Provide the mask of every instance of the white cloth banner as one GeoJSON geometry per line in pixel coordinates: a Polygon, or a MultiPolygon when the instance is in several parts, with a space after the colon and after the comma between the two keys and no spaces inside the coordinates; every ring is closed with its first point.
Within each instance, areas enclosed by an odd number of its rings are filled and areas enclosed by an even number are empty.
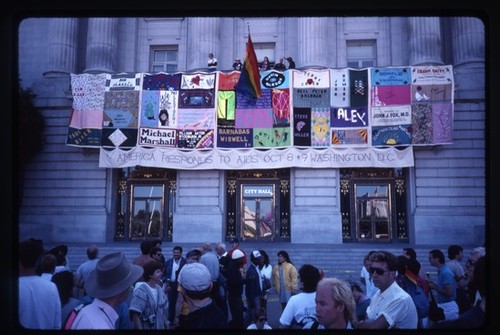
{"type": "Polygon", "coordinates": [[[413,147],[409,147],[399,150],[393,147],[383,148],[370,147],[366,148],[302,148],[294,147],[279,149],[260,150],[256,149],[234,149],[186,150],[167,148],[146,148],[138,146],[128,150],[118,149],[107,150],[100,147],[99,167],[110,168],[119,168],[138,166],[193,170],[208,170],[212,169],[225,170],[270,169],[295,167],[308,168],[353,168],[357,167],[394,168],[410,167],[414,165],[413,147]]]}

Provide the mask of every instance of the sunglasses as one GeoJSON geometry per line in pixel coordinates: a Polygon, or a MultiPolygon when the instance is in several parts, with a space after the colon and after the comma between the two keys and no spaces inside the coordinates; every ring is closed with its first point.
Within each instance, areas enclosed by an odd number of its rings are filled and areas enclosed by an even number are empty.
{"type": "Polygon", "coordinates": [[[385,272],[389,272],[391,271],[379,268],[374,267],[370,267],[368,270],[369,273],[372,274],[375,272],[379,275],[383,275],[385,272]]]}
{"type": "Polygon", "coordinates": [[[266,322],[267,320],[267,318],[260,318],[259,317],[258,322],[266,322]]]}

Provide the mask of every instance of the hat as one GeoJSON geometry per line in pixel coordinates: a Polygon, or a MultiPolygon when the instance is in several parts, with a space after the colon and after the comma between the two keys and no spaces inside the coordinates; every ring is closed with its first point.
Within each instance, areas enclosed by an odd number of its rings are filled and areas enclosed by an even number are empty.
{"type": "Polygon", "coordinates": [[[241,258],[245,256],[243,252],[239,249],[236,249],[232,252],[231,257],[233,259],[237,259],[241,258]]]}
{"type": "Polygon", "coordinates": [[[254,250],[252,253],[253,257],[258,259],[259,258],[263,257],[262,256],[259,250],[254,250]]]}
{"type": "Polygon", "coordinates": [[[91,273],[87,281],[85,281],[84,288],[89,295],[96,298],[106,298],[114,296],[124,291],[138,280],[143,275],[143,267],[129,263],[122,252],[113,252],[99,259],[94,270],[91,273]]]}
{"type": "Polygon", "coordinates": [[[233,243],[239,243],[239,239],[237,238],[232,238],[230,242],[233,243]]]}
{"type": "Polygon", "coordinates": [[[180,284],[185,290],[199,292],[208,289],[212,283],[211,277],[210,273],[208,269],[204,264],[200,263],[189,263],[182,267],[181,271],[180,271],[178,280],[180,284]]]}

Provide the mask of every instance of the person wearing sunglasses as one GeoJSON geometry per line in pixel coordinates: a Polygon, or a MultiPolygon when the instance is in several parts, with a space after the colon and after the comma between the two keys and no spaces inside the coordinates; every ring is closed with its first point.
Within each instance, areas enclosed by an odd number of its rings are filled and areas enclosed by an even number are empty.
{"type": "Polygon", "coordinates": [[[257,309],[254,315],[254,323],[250,324],[246,329],[251,330],[268,330],[273,328],[267,323],[267,316],[266,309],[261,307],[261,308],[257,309]]]}
{"type": "Polygon", "coordinates": [[[367,318],[363,321],[357,323],[356,328],[361,329],[417,329],[418,319],[417,311],[414,303],[410,295],[399,286],[395,280],[397,269],[397,257],[391,253],[386,251],[378,251],[370,255],[371,266],[368,270],[372,278],[374,284],[378,289],[372,298],[370,304],[367,309],[367,318]]]}
{"type": "Polygon", "coordinates": [[[466,329],[479,328],[484,326],[486,321],[486,268],[486,256],[482,255],[474,262],[474,268],[473,272],[472,283],[478,291],[480,295],[480,300],[472,308],[465,312],[456,319],[443,321],[433,324],[432,328],[447,329],[466,329]]]}

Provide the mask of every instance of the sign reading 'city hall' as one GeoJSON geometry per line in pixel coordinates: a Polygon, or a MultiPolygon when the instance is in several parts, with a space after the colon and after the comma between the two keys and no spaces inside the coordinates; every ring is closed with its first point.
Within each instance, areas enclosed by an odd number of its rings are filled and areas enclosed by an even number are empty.
{"type": "Polygon", "coordinates": [[[66,145],[100,148],[99,166],[110,168],[130,167],[136,165],[177,169],[250,169],[296,167],[319,168],[364,167],[403,167],[414,166],[412,146],[450,144],[453,140],[453,104],[454,84],[452,66],[397,67],[354,69],[289,70],[282,72],[271,70],[260,73],[261,97],[255,98],[234,90],[241,72],[156,73],[90,74],[71,74],[73,107],[66,145]]]}

